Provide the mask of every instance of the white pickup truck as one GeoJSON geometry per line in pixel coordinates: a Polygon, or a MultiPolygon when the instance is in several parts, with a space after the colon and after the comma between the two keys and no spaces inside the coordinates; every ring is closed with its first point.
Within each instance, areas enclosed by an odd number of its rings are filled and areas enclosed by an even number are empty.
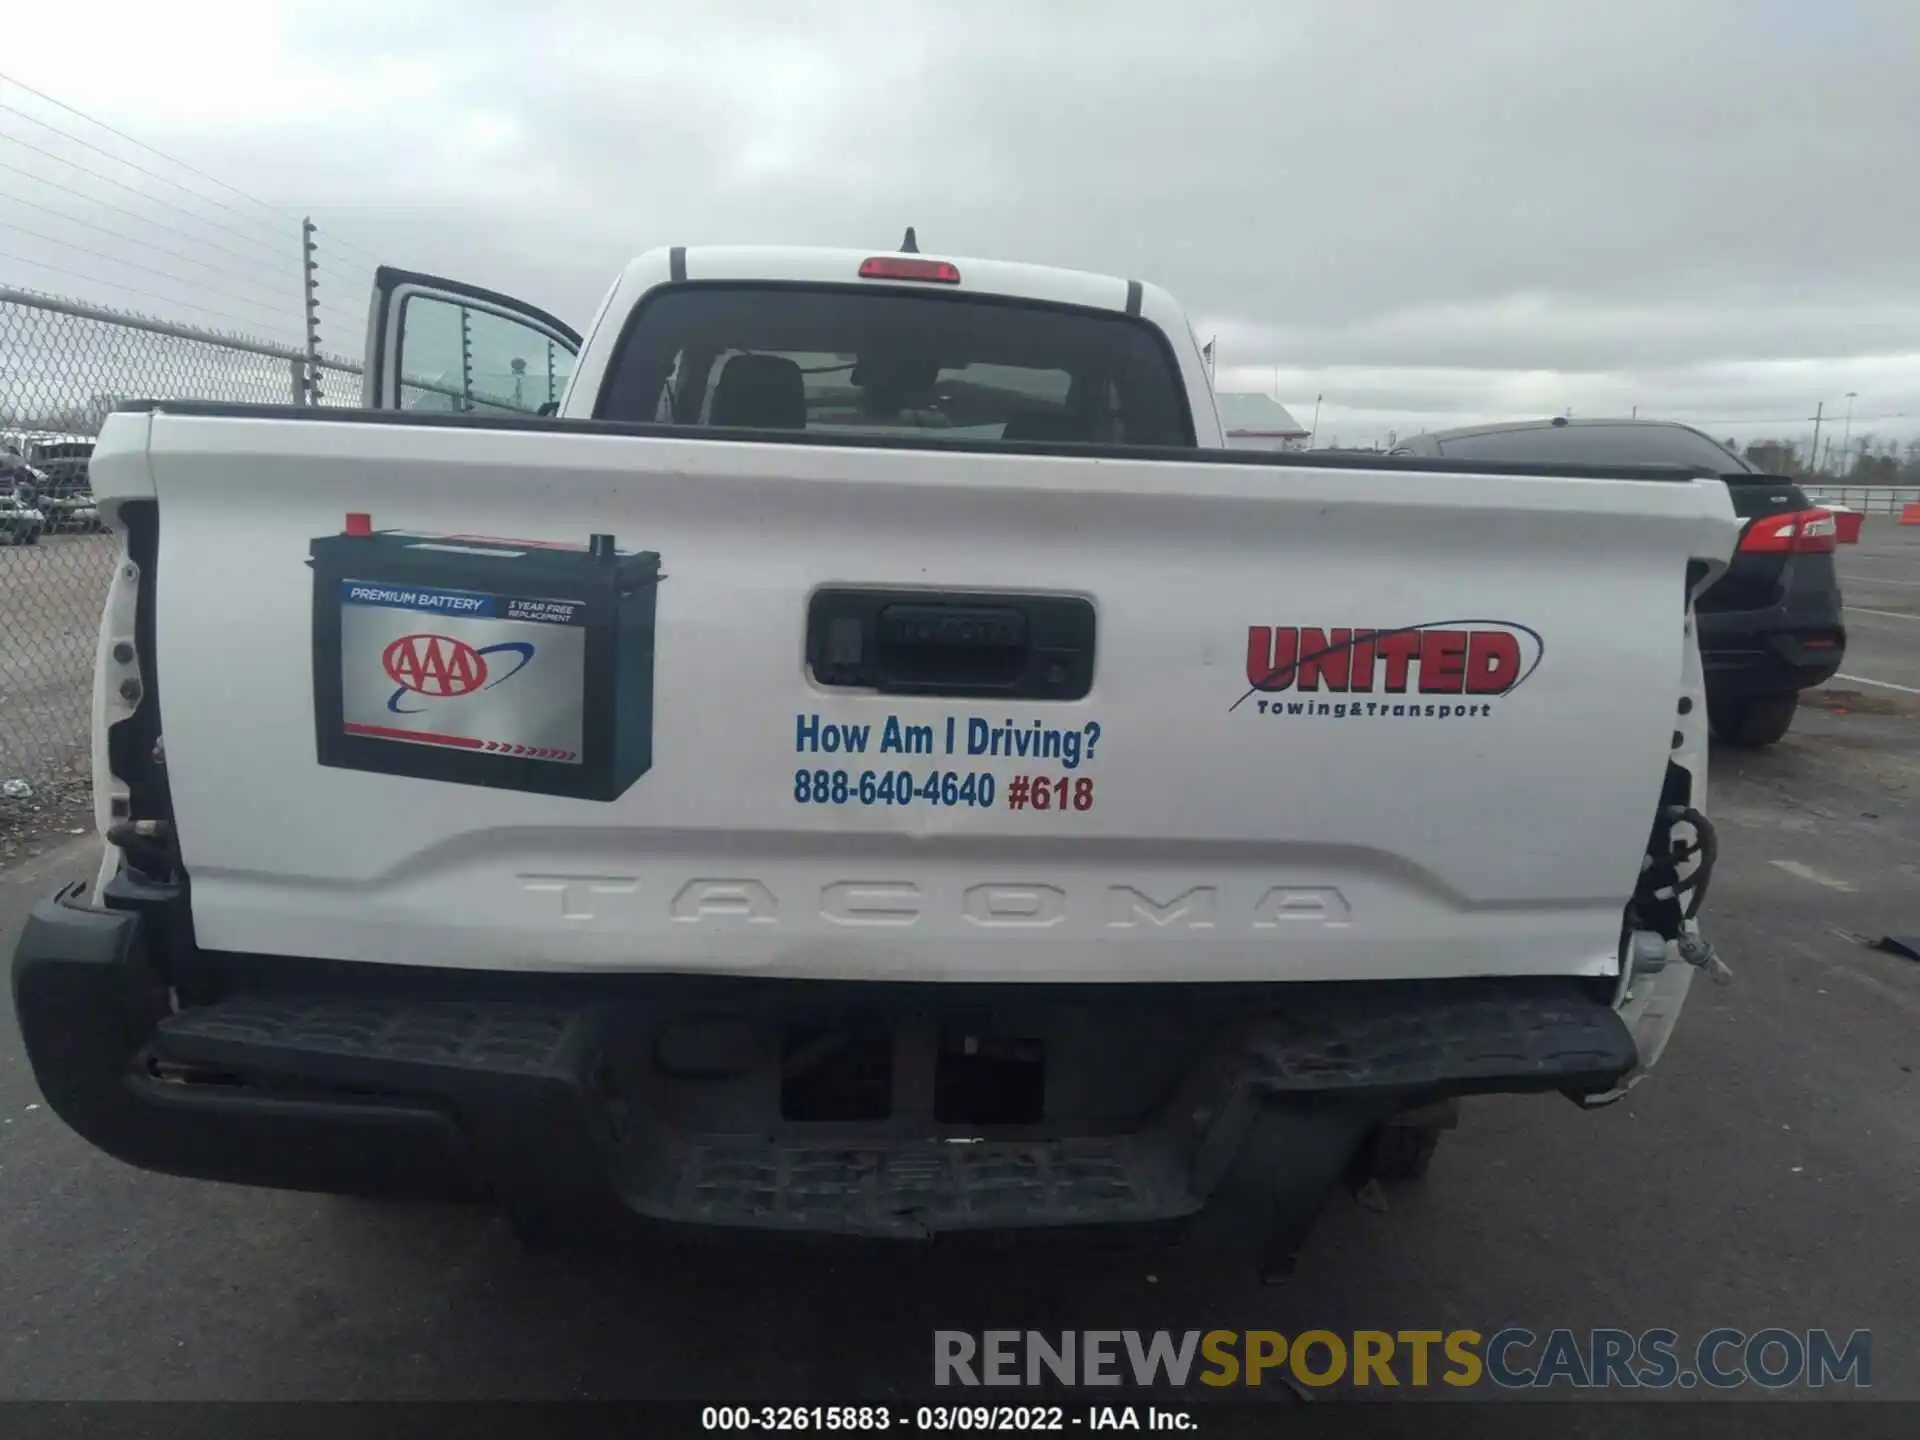
{"type": "Polygon", "coordinates": [[[1707,948],[1695,920],[1713,860],[1693,598],[1726,566],[1738,529],[1724,484],[1707,474],[1227,451],[1193,331],[1170,296],[1138,281],[895,252],[674,247],[632,261],[581,338],[534,307],[453,282],[382,270],[371,307],[365,409],[330,411],[159,401],[112,415],[91,461],[94,492],[124,550],[101,626],[93,721],[101,874],[36,908],[13,961],[17,1012],[40,1087],[77,1132],[132,1164],[216,1180],[336,1192],[490,1197],[529,1235],[659,1222],[915,1238],[968,1229],[1174,1225],[1252,1237],[1283,1259],[1342,1174],[1417,1167],[1434,1109],[1476,1092],[1559,1092],[1589,1105],[1618,1095],[1656,1059],[1707,948]]]}

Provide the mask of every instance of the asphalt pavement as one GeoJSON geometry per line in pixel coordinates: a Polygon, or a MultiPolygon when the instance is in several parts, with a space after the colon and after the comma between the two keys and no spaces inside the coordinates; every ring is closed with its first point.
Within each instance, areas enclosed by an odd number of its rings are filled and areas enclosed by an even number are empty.
{"type": "Polygon", "coordinates": [[[1890,516],[1869,516],[1859,545],[1841,547],[1838,556],[1849,648],[1841,678],[1833,686],[1872,689],[1920,697],[1920,526],[1898,526],[1890,516]]]}
{"type": "MultiPolygon", "coordinates": [[[[1920,932],[1920,693],[1920,621],[1892,618],[1920,612],[1920,535],[1881,530],[1842,562],[1852,610],[1847,675],[1811,701],[1784,742],[1765,752],[1715,755],[1710,802],[1723,842],[1706,923],[1736,976],[1725,988],[1698,983],[1662,1066],[1621,1104],[1589,1114],[1556,1097],[1474,1101],[1422,1184],[1389,1190],[1384,1210],[1337,1195],[1289,1285],[1262,1288],[1247,1268],[1220,1257],[1046,1247],[872,1249],[830,1244],[675,1244],[622,1252],[526,1254],[485,1208],[387,1205],[198,1184],[134,1171],[88,1148],[41,1103],[4,1001],[0,1030],[0,1397],[81,1399],[801,1398],[825,1402],[925,1394],[935,1329],[1322,1329],[1671,1328],[1690,1338],[1718,1326],[1873,1331],[1873,1395],[1920,1400],[1920,965],[1863,943],[1889,931],[1920,932]]],[[[92,847],[78,843],[0,876],[0,949],[34,897],[90,868],[92,847]]]]}

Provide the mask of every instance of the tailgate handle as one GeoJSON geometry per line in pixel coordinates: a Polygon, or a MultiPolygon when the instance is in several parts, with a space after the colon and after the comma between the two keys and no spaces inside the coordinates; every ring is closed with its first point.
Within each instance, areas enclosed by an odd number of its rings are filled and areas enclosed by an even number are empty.
{"type": "Polygon", "coordinates": [[[1082,597],[1003,594],[931,594],[923,592],[841,587],[816,591],[808,608],[807,660],[815,683],[830,687],[864,689],[883,693],[1069,700],[1082,698],[1091,688],[1094,644],[1094,610],[1082,597]]]}

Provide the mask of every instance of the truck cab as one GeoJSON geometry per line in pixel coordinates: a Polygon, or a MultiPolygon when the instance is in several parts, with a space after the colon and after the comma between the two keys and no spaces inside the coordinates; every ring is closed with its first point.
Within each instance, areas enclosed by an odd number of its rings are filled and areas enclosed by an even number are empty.
{"type": "Polygon", "coordinates": [[[724,426],[739,420],[835,435],[915,434],[964,439],[1223,447],[1225,442],[1207,370],[1183,310],[1159,286],[1064,269],[973,258],[792,247],[666,247],[636,256],[607,294],[585,338],[551,314],[503,295],[445,279],[385,269],[376,276],[363,397],[369,408],[553,414],[568,418],[724,426]],[[643,300],[660,326],[675,325],[699,343],[679,349],[664,331],[647,355],[625,349],[622,335],[640,321],[643,300]],[[1052,346],[1047,365],[1021,363],[1052,346]],[[856,349],[781,349],[785,343],[856,349]]]}

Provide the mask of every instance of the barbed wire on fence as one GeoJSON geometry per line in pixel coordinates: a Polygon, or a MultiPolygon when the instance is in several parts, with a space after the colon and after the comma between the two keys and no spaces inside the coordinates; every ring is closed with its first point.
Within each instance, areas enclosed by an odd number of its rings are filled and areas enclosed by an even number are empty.
{"type": "Polygon", "coordinates": [[[204,258],[156,242],[152,234],[132,235],[114,229],[96,220],[14,194],[7,201],[8,207],[24,207],[102,236],[137,246],[146,254],[162,256],[208,270],[223,277],[226,282],[273,294],[282,298],[287,287],[284,275],[270,281],[257,280],[250,274],[236,274],[229,260],[204,258]]]}
{"type": "MultiPolygon", "coordinates": [[[[0,227],[62,248],[64,254],[69,252],[101,259],[160,278],[177,281],[183,279],[173,271],[130,260],[93,247],[31,229],[14,221],[0,220],[0,227]]],[[[221,299],[223,304],[231,304],[254,311],[254,323],[260,323],[259,317],[268,317],[265,323],[274,324],[274,307],[255,297],[243,295],[222,286],[204,285],[206,292],[221,299]]],[[[145,253],[157,253],[149,248],[145,253]]]]}

